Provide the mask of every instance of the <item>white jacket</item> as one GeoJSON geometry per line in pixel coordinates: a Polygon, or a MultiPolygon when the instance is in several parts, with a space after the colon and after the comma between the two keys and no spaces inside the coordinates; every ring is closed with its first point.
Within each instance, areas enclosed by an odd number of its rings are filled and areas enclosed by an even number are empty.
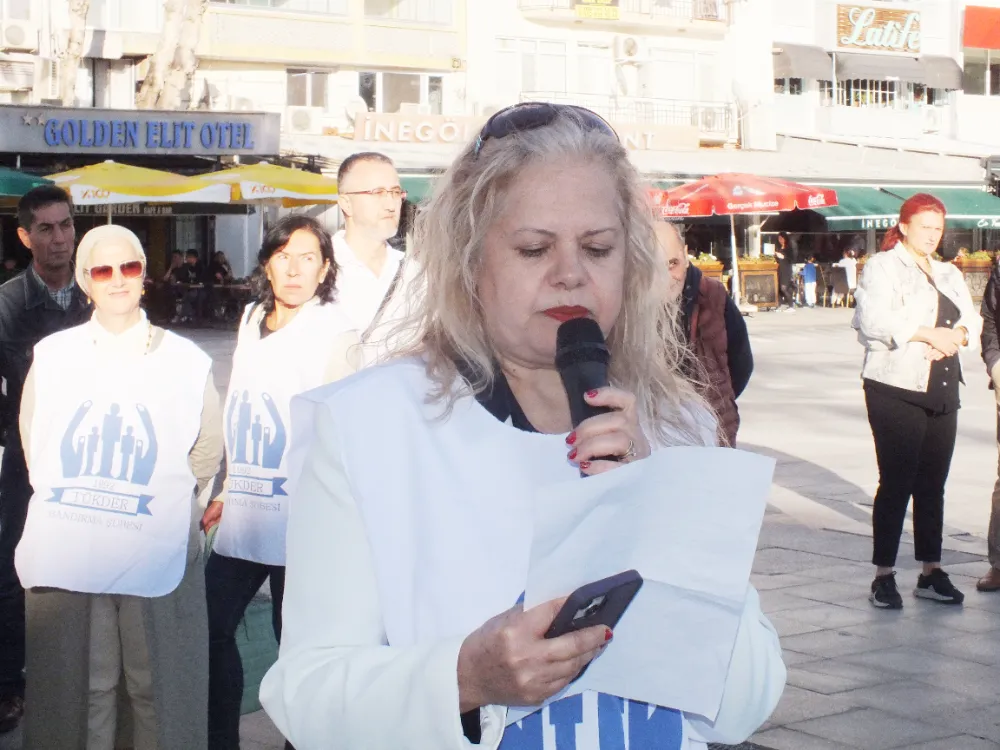
{"type": "MultiPolygon", "coordinates": [[[[464,738],[460,722],[457,661],[464,638],[491,617],[511,607],[524,589],[531,541],[530,500],[539,477],[579,478],[577,470],[566,461],[563,437],[523,432],[499,421],[470,396],[459,399],[448,416],[440,420],[440,407],[424,403],[429,386],[422,363],[400,360],[301,396],[293,408],[297,435],[312,434],[312,441],[294,446],[290,474],[299,500],[290,512],[282,639],[278,660],[261,683],[260,700],[280,731],[300,750],[494,750],[501,743],[507,709],[495,705],[481,710],[483,742],[473,746],[464,738]]],[[[708,741],[740,742],[768,718],[781,694],[786,676],[777,636],[761,612],[757,592],[749,587],[716,721],[683,714],[683,750],[695,750],[708,741]]],[[[714,442],[714,429],[705,429],[706,445],[714,442]]]]}
{"type": "Polygon", "coordinates": [[[927,391],[931,362],[925,357],[930,348],[928,344],[910,341],[920,327],[935,328],[938,314],[938,290],[956,304],[959,311],[959,319],[948,322],[948,327],[965,327],[968,332],[968,349],[978,346],[983,321],[975,308],[969,290],[959,269],[950,263],[930,260],[934,286],[901,243],[893,249],[877,254],[866,262],[855,296],[856,310],[852,325],[859,332],[858,339],[866,347],[862,377],[912,391],[927,391]]]}

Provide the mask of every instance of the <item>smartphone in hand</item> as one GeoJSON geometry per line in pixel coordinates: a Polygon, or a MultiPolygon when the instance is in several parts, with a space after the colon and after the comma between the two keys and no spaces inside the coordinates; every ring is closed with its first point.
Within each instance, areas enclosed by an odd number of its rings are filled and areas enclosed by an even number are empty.
{"type": "MultiPolygon", "coordinates": [[[[597,625],[603,625],[613,630],[641,587],[643,580],[637,571],[629,570],[580,587],[568,597],[545,634],[545,638],[555,638],[574,631],[597,625]]],[[[578,679],[586,671],[585,667],[574,679],[578,679]]]]}

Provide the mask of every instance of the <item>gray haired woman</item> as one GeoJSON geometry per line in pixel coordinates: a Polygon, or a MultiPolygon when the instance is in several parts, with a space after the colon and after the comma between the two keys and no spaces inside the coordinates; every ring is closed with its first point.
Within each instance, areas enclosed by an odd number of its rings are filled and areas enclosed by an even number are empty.
{"type": "Polygon", "coordinates": [[[14,557],[18,574],[27,593],[27,686],[24,743],[26,750],[78,748],[112,750],[119,725],[117,688],[123,677],[131,706],[136,750],[194,750],[207,747],[207,621],[197,492],[216,474],[222,455],[221,417],[208,356],[189,341],[151,325],[140,307],[146,260],[139,238],[122,226],[106,225],[89,231],[78,246],[76,280],[93,301],[95,311],[89,323],[49,336],[37,345],[21,403],[20,426],[33,491],[23,536],[14,557]]]}
{"type": "MultiPolygon", "coordinates": [[[[331,750],[457,750],[476,746],[541,750],[571,746],[554,738],[570,733],[584,747],[695,750],[708,741],[738,742],[757,729],[777,703],[785,678],[777,637],[764,618],[752,586],[748,590],[716,720],[590,692],[562,699],[505,728],[507,706],[536,706],[562,690],[606,645],[611,632],[600,625],[556,638],[543,638],[561,602],[555,600],[527,610],[512,606],[526,585],[532,531],[532,497],[546,485],[610,471],[665,446],[715,446],[715,419],[679,371],[682,346],[669,319],[677,306],[662,304],[663,271],[644,188],[612,128],[592,111],[530,102],[497,113],[458,157],[419,220],[415,240],[422,256],[411,315],[398,342],[416,342],[387,363],[300,397],[292,408],[302,431],[295,485],[299,498],[289,518],[283,634],[279,658],[261,685],[261,703],[295,747],[331,750]],[[587,402],[610,410],[572,426],[568,400],[554,363],[557,330],[562,322],[583,315],[597,322],[609,343],[612,385],[587,393],[587,402]]],[[[673,648],[698,651],[708,643],[673,643],[673,648]]]]}

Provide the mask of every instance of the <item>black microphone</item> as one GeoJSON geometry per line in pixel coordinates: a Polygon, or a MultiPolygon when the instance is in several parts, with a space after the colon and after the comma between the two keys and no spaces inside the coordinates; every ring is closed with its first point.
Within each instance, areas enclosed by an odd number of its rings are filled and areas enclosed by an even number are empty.
{"type": "Polygon", "coordinates": [[[611,408],[594,406],[587,403],[584,397],[585,392],[605,387],[609,384],[608,371],[610,357],[603,334],[597,322],[589,318],[580,317],[569,320],[561,324],[558,329],[555,362],[568,396],[573,428],[589,417],[609,412],[611,408]]]}

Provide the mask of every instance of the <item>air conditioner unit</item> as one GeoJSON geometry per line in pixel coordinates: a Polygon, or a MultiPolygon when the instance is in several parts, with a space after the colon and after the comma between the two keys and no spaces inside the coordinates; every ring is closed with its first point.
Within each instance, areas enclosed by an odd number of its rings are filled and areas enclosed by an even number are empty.
{"type": "Polygon", "coordinates": [[[39,45],[38,27],[29,22],[17,21],[7,21],[0,24],[0,49],[33,52],[37,52],[39,45]]]}
{"type": "Polygon", "coordinates": [[[640,37],[632,35],[616,35],[614,39],[614,52],[615,58],[618,63],[631,63],[640,62],[646,59],[647,55],[647,50],[644,40],[640,37]]]}
{"type": "Polygon", "coordinates": [[[18,59],[8,55],[0,55],[0,91],[23,91],[30,90],[34,87],[35,73],[35,65],[31,59],[18,59]]]}
{"type": "Polygon", "coordinates": [[[316,107],[290,106],[285,109],[284,126],[285,132],[292,134],[322,134],[322,118],[324,113],[322,108],[316,107]]]}

